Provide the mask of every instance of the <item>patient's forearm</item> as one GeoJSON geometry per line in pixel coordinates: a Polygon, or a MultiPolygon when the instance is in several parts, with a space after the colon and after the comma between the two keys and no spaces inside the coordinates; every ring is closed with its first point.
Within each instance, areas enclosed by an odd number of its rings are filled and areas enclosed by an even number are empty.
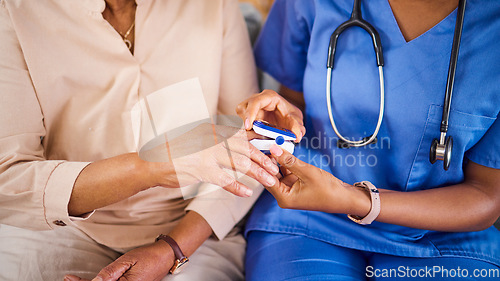
{"type": "MultiPolygon", "coordinates": [[[[107,159],[94,162],[90,164],[83,170],[75,182],[68,206],[68,211],[70,215],[77,216],[120,201],[149,188],[155,185],[154,178],[152,175],[151,163],[141,160],[136,153],[129,153],[107,159]]],[[[168,171],[168,164],[163,164],[162,168],[168,171]]],[[[172,175],[176,171],[172,168],[172,175]]]]}
{"type": "Polygon", "coordinates": [[[171,236],[177,243],[182,250],[185,255],[190,256],[210,237],[213,231],[210,226],[204,218],[200,215],[194,211],[189,211],[181,220],[177,226],[167,235],[171,236]]]}

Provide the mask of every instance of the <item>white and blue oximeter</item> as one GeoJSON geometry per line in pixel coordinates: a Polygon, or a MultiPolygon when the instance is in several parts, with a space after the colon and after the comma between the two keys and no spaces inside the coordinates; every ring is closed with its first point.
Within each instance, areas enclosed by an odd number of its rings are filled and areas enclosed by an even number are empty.
{"type": "Polygon", "coordinates": [[[266,154],[270,154],[270,147],[274,144],[276,144],[285,150],[292,154],[293,154],[295,146],[293,142],[296,138],[295,134],[293,134],[290,130],[278,128],[272,125],[265,121],[257,120],[253,122],[253,129],[256,133],[270,139],[254,139],[249,142],[261,151],[266,154]]]}

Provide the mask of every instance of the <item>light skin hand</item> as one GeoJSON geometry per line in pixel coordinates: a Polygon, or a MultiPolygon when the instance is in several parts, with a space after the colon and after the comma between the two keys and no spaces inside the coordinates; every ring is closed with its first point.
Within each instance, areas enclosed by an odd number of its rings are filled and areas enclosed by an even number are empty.
{"type": "Polygon", "coordinates": [[[244,120],[246,129],[251,131],[254,120],[264,120],[274,125],[291,130],[297,136],[296,143],[300,142],[305,133],[305,129],[303,121],[303,115],[300,109],[289,102],[277,93],[271,90],[264,90],[262,93],[256,94],[239,104],[236,109],[237,114],[244,120]]]}
{"type": "MultiPolygon", "coordinates": [[[[169,148],[168,158],[161,161],[167,165],[173,163],[176,173],[176,186],[185,186],[200,182],[208,182],[222,187],[233,194],[247,197],[251,195],[252,190],[237,180],[235,175],[236,171],[247,175],[255,179],[264,185],[274,185],[277,179],[274,175],[278,172],[278,168],[268,157],[253,146],[249,144],[249,140],[259,136],[255,133],[232,127],[203,124],[167,143],[169,148]]],[[[158,185],[162,185],[171,178],[171,174],[163,174],[161,170],[154,174],[160,175],[156,179],[158,185]]],[[[165,150],[165,143],[159,148],[165,150]]]]}
{"type": "MultiPolygon", "coordinates": [[[[500,170],[482,166],[470,161],[465,168],[465,181],[455,185],[413,192],[399,192],[379,188],[381,203],[381,212],[376,221],[416,228],[439,231],[478,231],[490,227],[500,215],[500,170]]],[[[271,151],[272,155],[280,164],[286,168],[285,175],[277,185],[267,188],[277,200],[279,205],[283,208],[313,210],[334,213],[350,214],[364,217],[369,212],[371,205],[369,194],[363,190],[344,183],[330,174],[318,168],[301,161],[278,146],[272,146],[271,151]]]]}
{"type": "MultiPolygon", "coordinates": [[[[174,155],[173,161],[168,160],[156,162],[142,160],[137,153],[130,153],[94,162],[82,170],[75,183],[68,206],[69,215],[78,216],[123,200],[151,187],[160,186],[174,188],[200,182],[208,182],[222,187],[235,195],[247,197],[252,195],[252,190],[235,179],[233,171],[238,171],[255,179],[264,185],[274,185],[277,180],[275,176],[278,172],[277,166],[265,155],[250,144],[249,140],[258,137],[255,133],[221,126],[217,126],[216,132],[218,139],[224,139],[214,145],[214,132],[211,126],[197,128],[196,132],[190,132],[189,137],[182,138],[176,143],[171,143],[171,150],[174,155]],[[190,149],[208,139],[211,145],[185,154],[186,148],[190,149]],[[175,153],[180,154],[185,153],[180,157],[175,157],[175,153]],[[222,169],[227,168],[230,174],[222,169]]],[[[165,149],[164,143],[160,149],[165,149]]]]}
{"type": "MultiPolygon", "coordinates": [[[[101,270],[93,281],[114,281],[118,280],[137,281],[152,281],[160,280],[167,275],[175,260],[175,256],[170,246],[161,240],[152,244],[135,249],[126,253],[110,264],[101,270]]],[[[212,230],[206,221],[200,215],[191,210],[168,235],[172,237],[178,244],[186,256],[191,256],[202,243],[212,234],[212,230]]],[[[90,281],[73,275],[65,275],[65,281],[90,281]]]]}

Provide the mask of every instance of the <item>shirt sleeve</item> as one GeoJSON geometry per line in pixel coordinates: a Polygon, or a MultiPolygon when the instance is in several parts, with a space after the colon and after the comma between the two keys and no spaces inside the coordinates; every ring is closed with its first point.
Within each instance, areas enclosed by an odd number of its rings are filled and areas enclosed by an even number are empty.
{"type": "Polygon", "coordinates": [[[80,172],[88,163],[57,161],[47,161],[44,156],[42,140],[46,133],[43,121],[43,116],[22,50],[18,40],[7,9],[2,1],[0,8],[0,36],[1,40],[0,49],[0,223],[36,230],[46,230],[72,223],[67,208],[74,183],[80,172]]]}
{"type": "MultiPolygon", "coordinates": [[[[188,211],[194,211],[201,215],[205,219],[212,229],[216,237],[220,240],[224,239],[235,226],[238,222],[242,220],[251,208],[263,191],[263,187],[261,184],[247,176],[237,179],[254,191],[252,197],[244,198],[234,195],[219,187],[214,191],[198,196],[192,200],[185,210],[188,211]]],[[[204,188],[213,188],[211,184],[204,183],[204,188]]]]}
{"type": "MultiPolygon", "coordinates": [[[[225,0],[224,5],[224,20],[223,51],[221,65],[221,71],[220,92],[218,106],[219,113],[236,117],[235,109],[239,103],[258,91],[255,63],[251,48],[249,37],[243,18],[239,9],[238,2],[233,0],[225,0]]],[[[208,222],[217,238],[223,239],[246,214],[254,204],[263,189],[261,184],[245,176],[238,180],[254,190],[253,196],[248,198],[238,197],[220,188],[217,190],[204,195],[198,196],[186,207],[186,211],[195,211],[199,214],[208,222]]],[[[206,188],[210,188],[208,184],[204,184],[206,188]]]]}
{"type": "Polygon", "coordinates": [[[311,24],[308,19],[312,19],[314,1],[292,0],[276,0],[270,12],[266,22],[256,43],[254,51],[256,58],[257,65],[260,69],[274,77],[278,81],[285,86],[296,91],[303,92],[303,80],[307,59],[307,53],[309,45],[310,31],[311,24]]]}
{"type": "Polygon", "coordinates": [[[485,134],[476,145],[466,152],[466,157],[470,160],[478,164],[496,169],[500,169],[500,121],[498,115],[497,118],[492,125],[485,134]]]}

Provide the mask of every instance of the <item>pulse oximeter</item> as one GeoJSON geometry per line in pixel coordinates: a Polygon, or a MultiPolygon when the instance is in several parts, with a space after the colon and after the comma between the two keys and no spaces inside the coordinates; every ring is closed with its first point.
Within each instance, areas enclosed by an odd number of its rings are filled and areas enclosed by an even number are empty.
{"type": "Polygon", "coordinates": [[[256,133],[270,139],[254,139],[249,142],[261,151],[266,154],[270,154],[270,148],[274,143],[290,153],[293,154],[295,146],[293,142],[296,138],[295,134],[294,134],[289,130],[275,127],[265,121],[257,120],[253,122],[253,129],[256,133]]]}

